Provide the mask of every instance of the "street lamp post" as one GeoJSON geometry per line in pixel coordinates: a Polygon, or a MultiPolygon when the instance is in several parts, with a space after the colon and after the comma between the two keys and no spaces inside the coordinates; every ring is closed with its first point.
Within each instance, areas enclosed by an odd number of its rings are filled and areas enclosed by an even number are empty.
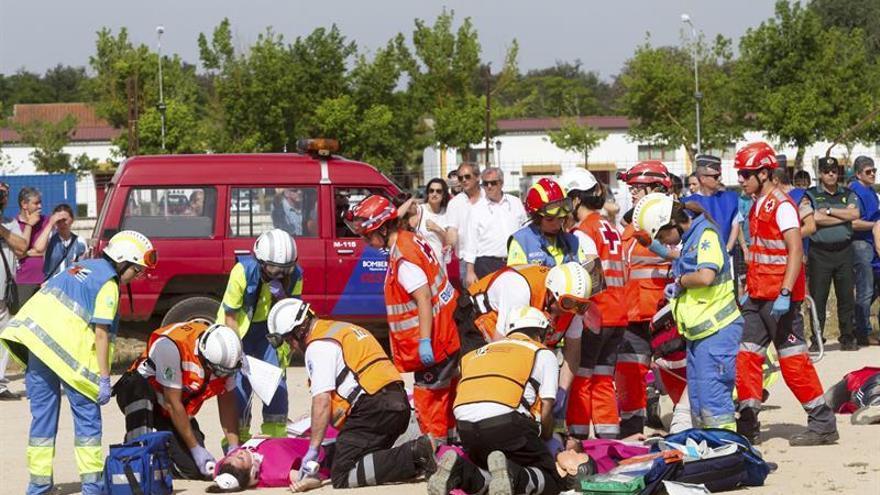
{"type": "Polygon", "coordinates": [[[164,26],[159,25],[156,29],[158,41],[158,69],[159,91],[159,102],[157,108],[160,112],[161,128],[161,148],[164,152],[166,148],[166,106],[164,101],[163,84],[162,59],[161,42],[162,35],[165,29],[164,26]]]}
{"type": "Polygon", "coordinates": [[[499,139],[494,142],[496,153],[496,165],[499,169],[501,166],[501,151],[502,143],[500,139],[499,139]]]}
{"type": "Polygon", "coordinates": [[[702,95],[699,88],[698,59],[697,32],[692,20],[688,14],[681,14],[681,22],[689,25],[691,29],[691,36],[693,48],[694,76],[695,82],[695,93],[694,93],[696,104],[696,153],[701,154],[701,101],[702,95]]]}

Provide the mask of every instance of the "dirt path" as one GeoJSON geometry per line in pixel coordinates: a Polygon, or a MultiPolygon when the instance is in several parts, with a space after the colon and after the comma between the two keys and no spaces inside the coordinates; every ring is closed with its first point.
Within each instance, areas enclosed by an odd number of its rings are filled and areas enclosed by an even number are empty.
{"type": "MultiPolygon", "coordinates": [[[[787,437],[803,428],[806,419],[802,409],[780,379],[773,388],[766,410],[762,415],[765,442],[760,447],[766,459],[778,463],[780,469],[768,477],[767,486],[747,491],[756,494],[842,493],[851,494],[878,494],[880,490],[880,426],[852,426],[848,416],[838,416],[841,441],[835,446],[807,448],[792,448],[788,446],[787,437]]],[[[3,427],[0,431],[0,472],[5,488],[2,493],[23,493],[28,479],[25,458],[29,420],[28,401],[0,402],[3,427]]],[[[79,485],[73,454],[72,424],[68,404],[63,401],[55,464],[56,493],[78,493],[79,485]]],[[[854,353],[830,352],[818,367],[824,385],[830,385],[840,379],[845,372],[870,364],[880,365],[880,347],[874,347],[854,353]]],[[[292,416],[303,414],[308,406],[303,368],[292,368],[287,376],[291,392],[292,416]]],[[[115,403],[104,407],[104,446],[122,439],[124,432],[124,420],[115,403]]],[[[216,408],[210,403],[203,410],[199,420],[209,440],[208,448],[215,454],[220,452],[219,443],[220,433],[216,408]]],[[[367,494],[400,495],[425,492],[424,483],[352,490],[350,493],[367,494]]],[[[175,482],[177,494],[204,493],[205,482],[175,482]]],[[[20,377],[11,384],[12,390],[22,390],[23,384],[20,377]]],[[[260,490],[265,494],[290,492],[283,489],[260,490]]],[[[349,492],[325,487],[319,493],[349,492]]]]}

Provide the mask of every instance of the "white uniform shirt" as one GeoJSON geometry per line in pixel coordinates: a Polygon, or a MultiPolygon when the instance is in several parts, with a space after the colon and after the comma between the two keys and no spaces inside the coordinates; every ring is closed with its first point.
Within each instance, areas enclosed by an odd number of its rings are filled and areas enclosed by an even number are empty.
{"type": "MultiPolygon", "coordinates": [[[[795,208],[787,202],[784,202],[776,209],[776,221],[781,233],[793,228],[800,228],[800,218],[795,208]]],[[[763,205],[768,195],[765,195],[757,200],[755,207],[755,211],[758,211],[763,205]]]]}
{"type": "Polygon", "coordinates": [[[521,201],[512,195],[504,194],[498,202],[493,202],[484,196],[471,210],[467,232],[461,258],[472,264],[476,258],[482,256],[507,258],[507,239],[527,222],[528,218],[521,201]]]}
{"type": "Polygon", "coordinates": [[[429,204],[423,204],[419,206],[419,222],[416,230],[419,236],[426,240],[431,247],[434,255],[441,264],[441,269],[445,271],[445,267],[446,261],[444,257],[443,243],[437,233],[427,228],[427,221],[431,220],[440,227],[445,229],[449,227],[446,211],[439,213],[434,213],[429,204]]]}
{"type": "MultiPolygon", "coordinates": [[[[336,378],[345,370],[345,366],[342,349],[337,343],[323,340],[318,340],[310,343],[306,349],[304,357],[308,377],[310,381],[310,389],[312,397],[327,392],[337,391],[336,378]]],[[[337,393],[346,398],[358,385],[353,375],[348,373],[339,388],[337,393]]]]}
{"type": "MultiPolygon", "coordinates": [[[[148,353],[149,360],[144,360],[139,366],[137,370],[144,378],[154,377],[157,382],[164,387],[181,390],[183,386],[181,358],[177,345],[170,338],[165,337],[156,339],[148,353]]],[[[229,377],[226,381],[226,391],[232,391],[236,385],[234,377],[229,377]]],[[[220,378],[214,377],[212,381],[220,378]]]]}
{"type": "MultiPolygon", "coordinates": [[[[464,248],[464,241],[467,236],[467,227],[469,224],[470,215],[474,205],[470,200],[466,193],[460,192],[449,201],[446,214],[449,227],[458,229],[458,240],[456,248],[459,258],[462,258],[462,251],[464,248]]],[[[484,192],[480,188],[480,198],[484,197],[484,192]]]]}
{"type": "MultiPolygon", "coordinates": [[[[536,399],[536,392],[539,399],[555,399],[558,385],[559,366],[555,354],[547,349],[542,349],[535,355],[535,361],[531,376],[539,385],[537,392],[531,383],[527,383],[524,392],[524,400],[531,405],[536,399]]],[[[514,409],[501,404],[490,402],[481,402],[459,406],[454,409],[455,420],[474,422],[510,413],[514,409]]],[[[529,411],[521,405],[515,410],[525,415],[532,416],[529,411]]]]}
{"type": "MultiPolygon", "coordinates": [[[[498,316],[495,330],[498,335],[506,335],[509,314],[512,309],[530,305],[530,287],[523,276],[512,271],[508,271],[499,275],[490,286],[486,293],[490,307],[496,311],[498,316]]],[[[574,339],[581,338],[583,330],[583,323],[580,315],[576,315],[572,320],[565,334],[566,338],[574,339]]]]}

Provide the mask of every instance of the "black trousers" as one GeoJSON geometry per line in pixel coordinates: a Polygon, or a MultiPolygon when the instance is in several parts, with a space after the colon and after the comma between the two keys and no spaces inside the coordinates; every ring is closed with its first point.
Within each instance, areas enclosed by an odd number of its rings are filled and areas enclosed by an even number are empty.
{"type": "MultiPolygon", "coordinates": [[[[170,419],[159,412],[161,408],[157,401],[155,392],[146,379],[136,372],[126,371],[113,387],[113,393],[116,397],[117,404],[125,416],[126,428],[126,436],[125,441],[130,441],[145,433],[160,431],[166,431],[174,433],[169,448],[169,455],[173,464],[173,474],[174,478],[201,480],[205,479],[198,468],[183,439],[175,429],[170,419]]],[[[205,437],[201,431],[195,418],[191,418],[190,422],[192,430],[199,444],[203,446],[205,437]]]]}
{"type": "MultiPolygon", "coordinates": [[[[840,335],[839,339],[841,343],[853,341],[855,337],[854,332],[854,315],[855,299],[853,275],[853,249],[852,244],[839,251],[826,251],[812,244],[809,251],[807,268],[810,293],[814,300],[820,324],[824,334],[826,318],[826,308],[832,282],[834,283],[835,294],[837,299],[837,312],[840,335]]],[[[810,341],[816,343],[816,336],[812,335],[810,341]]]]}
{"type": "Polygon", "coordinates": [[[486,345],[487,343],[481,332],[477,328],[474,323],[477,317],[477,314],[472,300],[468,292],[464,290],[459,295],[456,308],[453,314],[453,318],[456,323],[460,339],[461,348],[460,353],[461,357],[471,351],[486,345]]]}
{"type": "Polygon", "coordinates": [[[408,426],[411,412],[405,392],[401,383],[395,383],[387,386],[372,396],[363,396],[356,403],[336,439],[334,456],[331,471],[332,484],[334,488],[350,488],[406,481],[414,478],[420,473],[415,464],[414,440],[393,448],[392,446],[399,436],[405,432],[408,426]]]}
{"type": "Polygon", "coordinates": [[[513,492],[517,494],[536,495],[557,495],[562,487],[562,481],[557,472],[554,458],[540,438],[538,425],[534,420],[515,412],[491,418],[474,423],[459,421],[457,425],[463,448],[470,458],[470,462],[463,459],[455,465],[460,467],[462,484],[461,489],[470,494],[477,493],[484,489],[486,478],[481,470],[487,470],[487,459],[490,453],[497,450],[504,454],[508,462],[508,474],[513,481],[513,492]]]}
{"type": "Polygon", "coordinates": [[[474,265],[474,270],[478,278],[482,278],[506,266],[507,258],[499,257],[485,257],[481,256],[475,258],[474,265]]]}

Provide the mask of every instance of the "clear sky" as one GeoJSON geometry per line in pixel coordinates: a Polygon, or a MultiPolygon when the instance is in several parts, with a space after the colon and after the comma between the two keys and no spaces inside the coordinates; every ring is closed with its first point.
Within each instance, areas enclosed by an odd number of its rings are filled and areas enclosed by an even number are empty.
{"type": "Polygon", "coordinates": [[[498,66],[514,37],[520,42],[520,70],[550,66],[556,61],[580,59],[587,70],[595,70],[607,78],[619,72],[622,65],[650,31],[653,45],[678,44],[682,34],[681,14],[688,11],[700,31],[709,39],[719,33],[735,39],[773,14],[774,0],[481,0],[436,2],[423,0],[139,0],[0,0],[0,73],[10,73],[22,67],[39,73],[59,63],[85,66],[94,50],[95,32],[104,25],[115,30],[127,26],[131,39],[156,47],[156,26],[164,24],[163,51],[179,53],[187,62],[198,63],[197,34],[208,33],[226,16],[231,20],[237,47],[246,47],[269,25],[289,40],[335,22],[346,36],[356,41],[360,49],[375,49],[397,32],[411,34],[415,17],[430,21],[445,7],[455,10],[457,20],[471,16],[481,39],[483,58],[498,66]]]}

